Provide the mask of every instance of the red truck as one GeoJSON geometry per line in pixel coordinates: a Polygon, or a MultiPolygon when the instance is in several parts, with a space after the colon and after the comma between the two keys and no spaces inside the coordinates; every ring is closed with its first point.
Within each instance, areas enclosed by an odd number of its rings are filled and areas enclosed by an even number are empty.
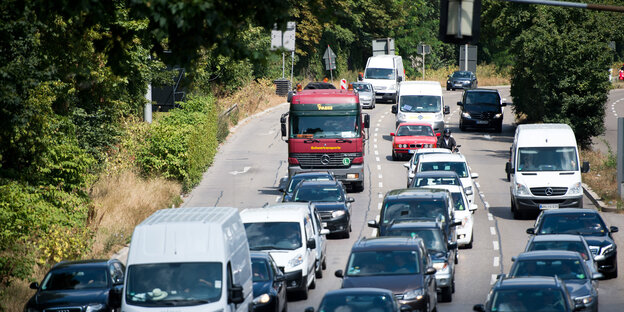
{"type": "Polygon", "coordinates": [[[289,112],[283,114],[280,119],[282,136],[288,144],[288,171],[289,177],[298,172],[313,171],[327,171],[333,173],[336,178],[341,181],[353,191],[362,191],[364,187],[364,163],[365,143],[370,122],[370,115],[362,113],[358,94],[352,90],[322,89],[302,90],[299,84],[296,92],[289,94],[288,99],[290,105],[289,112]]]}

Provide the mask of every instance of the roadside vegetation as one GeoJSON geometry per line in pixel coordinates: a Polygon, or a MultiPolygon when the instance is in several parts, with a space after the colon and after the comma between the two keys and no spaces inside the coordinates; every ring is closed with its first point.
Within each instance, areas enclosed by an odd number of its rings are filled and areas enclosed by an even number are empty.
{"type": "Polygon", "coordinates": [[[586,184],[596,193],[605,204],[617,207],[619,211],[622,207],[622,202],[617,193],[617,182],[616,175],[617,161],[616,156],[613,151],[609,150],[607,156],[599,151],[587,150],[581,150],[581,156],[582,161],[589,161],[591,170],[588,172],[582,174],[582,181],[586,184]]]}

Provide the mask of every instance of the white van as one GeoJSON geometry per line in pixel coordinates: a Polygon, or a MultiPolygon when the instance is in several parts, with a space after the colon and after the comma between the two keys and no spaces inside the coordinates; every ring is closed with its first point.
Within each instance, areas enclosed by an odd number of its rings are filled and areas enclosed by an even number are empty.
{"type": "Polygon", "coordinates": [[[252,275],[250,255],[244,228],[236,208],[214,207],[205,208],[180,208],[159,210],[139,224],[135,229],[130,244],[121,310],[125,312],[138,311],[147,312],[182,311],[248,311],[252,308],[253,292],[252,275]]]}
{"type": "Polygon", "coordinates": [[[268,251],[286,276],[287,292],[298,292],[303,299],[307,299],[309,289],[315,288],[316,243],[312,221],[306,207],[275,207],[271,208],[252,208],[241,211],[240,215],[245,227],[250,250],[257,251],[268,251]]]}
{"type": "Polygon", "coordinates": [[[567,124],[526,124],[517,126],[511,150],[510,161],[506,165],[506,170],[510,178],[511,208],[514,218],[519,218],[529,211],[537,212],[543,209],[574,207],[583,208],[583,190],[581,182],[581,173],[589,171],[589,162],[584,162],[581,168],[579,164],[579,155],[574,133],[567,124]]]}
{"type": "Polygon", "coordinates": [[[405,73],[401,56],[396,55],[376,55],[368,58],[363,81],[371,83],[373,85],[376,103],[383,101],[396,103],[397,99],[397,95],[399,87],[399,83],[405,79],[405,73]]]}
{"type": "Polygon", "coordinates": [[[314,235],[316,242],[316,261],[315,270],[316,278],[323,278],[323,271],[326,267],[327,251],[327,242],[326,235],[330,234],[330,230],[325,228],[316,207],[312,203],[296,202],[285,202],[267,206],[266,208],[284,207],[285,208],[297,208],[302,207],[307,209],[313,225],[314,235]]]}
{"type": "Polygon", "coordinates": [[[444,115],[450,113],[450,108],[444,105],[442,93],[442,88],[439,82],[435,81],[403,81],[400,85],[400,89],[398,97],[398,104],[392,106],[392,111],[396,116],[396,128],[400,123],[407,122],[426,122],[431,124],[435,133],[439,136],[444,130],[445,125],[444,120],[444,115]]]}

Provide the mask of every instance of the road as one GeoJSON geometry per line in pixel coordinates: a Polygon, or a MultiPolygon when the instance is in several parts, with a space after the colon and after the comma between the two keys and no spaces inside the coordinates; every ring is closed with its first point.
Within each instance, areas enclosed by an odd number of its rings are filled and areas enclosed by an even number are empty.
{"type": "MultiPolygon", "coordinates": [[[[459,117],[456,102],[460,99],[461,91],[444,91],[445,104],[451,106],[451,114],[447,116],[448,125],[466,157],[473,172],[479,173],[478,187],[481,197],[476,201],[480,208],[475,212],[474,245],[472,249],[460,249],[456,277],[456,292],[451,303],[439,303],[438,311],[469,311],[474,304],[483,302],[496,275],[507,271],[511,264],[511,258],[523,250],[528,237],[524,230],[533,225],[533,220],[513,220],[509,207],[510,203],[509,190],[504,169],[514,132],[513,117],[510,106],[505,109],[503,133],[473,132],[461,132],[458,128],[459,117]]],[[[279,116],[289,108],[284,104],[247,120],[241,124],[220,148],[213,165],[205,174],[202,183],[184,200],[184,206],[228,206],[241,208],[261,207],[266,203],[275,203],[280,194],[277,190],[279,179],[287,174],[287,144],[281,140],[279,129],[279,116]]],[[[311,290],[308,300],[289,301],[289,311],[302,311],[309,306],[317,306],[326,291],[339,288],[341,280],[333,275],[334,270],[344,269],[351,246],[360,237],[370,237],[372,230],[366,226],[366,221],[374,219],[378,215],[383,195],[389,190],[405,187],[405,169],[402,161],[391,161],[391,136],[395,121],[389,105],[378,104],[375,109],[364,111],[371,116],[370,138],[366,146],[366,184],[363,193],[349,193],[355,200],[353,212],[353,232],[350,239],[330,239],[328,246],[328,266],[323,278],[317,281],[317,289],[311,290]]],[[[623,277],[613,280],[600,281],[600,311],[622,311],[624,284],[623,277]]],[[[607,223],[624,229],[624,215],[602,214],[607,223]]],[[[624,246],[624,233],[617,233],[614,238],[619,246],[624,246]]],[[[499,89],[502,96],[509,99],[509,87],[499,89]]],[[[584,207],[592,208],[592,203],[585,198],[584,207]]],[[[617,259],[622,263],[624,254],[620,252],[617,259]]],[[[618,91],[614,98],[624,95],[618,91]]],[[[620,113],[624,117],[624,106],[620,113]]]]}
{"type": "Polygon", "coordinates": [[[610,148],[614,154],[617,150],[617,117],[624,117],[624,89],[615,89],[610,91],[607,102],[605,106],[605,132],[603,135],[596,137],[593,141],[593,148],[599,150],[604,153],[608,153],[610,148]]]}

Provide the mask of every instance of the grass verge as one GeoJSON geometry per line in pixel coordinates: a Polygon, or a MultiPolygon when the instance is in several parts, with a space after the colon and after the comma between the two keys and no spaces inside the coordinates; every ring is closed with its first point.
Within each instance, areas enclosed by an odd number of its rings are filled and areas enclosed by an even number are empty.
{"type": "Polygon", "coordinates": [[[586,184],[598,195],[603,202],[610,206],[622,207],[622,202],[618,199],[616,176],[616,164],[617,166],[615,155],[611,152],[606,155],[598,151],[586,150],[581,150],[581,159],[584,161],[589,161],[591,170],[587,173],[582,173],[582,181],[586,184]]]}

